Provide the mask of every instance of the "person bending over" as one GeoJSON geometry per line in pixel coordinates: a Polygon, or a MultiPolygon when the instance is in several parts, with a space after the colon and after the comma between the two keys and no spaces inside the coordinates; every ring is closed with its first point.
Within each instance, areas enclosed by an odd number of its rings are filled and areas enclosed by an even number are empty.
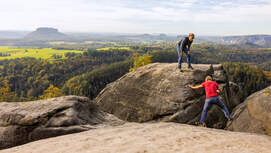
{"type": "Polygon", "coordinates": [[[177,45],[178,61],[178,68],[179,68],[181,72],[183,72],[182,67],[183,53],[185,53],[187,58],[188,67],[189,69],[193,69],[193,67],[191,65],[191,59],[190,52],[190,48],[193,42],[194,37],[195,37],[193,33],[191,33],[190,32],[189,37],[185,37],[184,40],[179,41],[177,45]]]}

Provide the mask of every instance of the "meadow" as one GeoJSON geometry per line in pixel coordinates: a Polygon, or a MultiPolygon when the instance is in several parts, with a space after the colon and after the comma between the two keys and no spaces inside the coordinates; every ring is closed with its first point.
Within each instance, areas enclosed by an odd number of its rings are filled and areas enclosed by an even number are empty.
{"type": "Polygon", "coordinates": [[[8,59],[12,59],[30,57],[37,58],[53,60],[57,58],[65,59],[65,53],[82,53],[82,51],[76,50],[58,50],[50,48],[20,48],[4,47],[0,47],[0,60],[8,59]]]}

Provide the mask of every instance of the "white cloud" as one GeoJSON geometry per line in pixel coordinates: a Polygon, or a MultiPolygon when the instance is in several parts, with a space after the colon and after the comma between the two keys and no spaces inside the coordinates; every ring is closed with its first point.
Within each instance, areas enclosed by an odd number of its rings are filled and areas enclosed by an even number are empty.
{"type": "Polygon", "coordinates": [[[267,28],[260,29],[270,34],[269,26],[271,26],[271,2],[267,0],[248,0],[224,1],[176,0],[162,0],[158,1],[152,0],[143,0],[139,1],[127,0],[53,0],[8,0],[0,3],[0,13],[1,19],[0,30],[11,29],[32,30],[37,27],[46,26],[56,27],[66,31],[80,31],[131,32],[181,32],[187,29],[198,31],[202,33],[213,33],[214,28],[209,28],[216,25],[216,33],[224,34],[218,26],[225,27],[229,24],[236,30],[235,27],[241,31],[240,25],[247,25],[247,23],[253,23],[248,28],[247,32],[254,31],[263,25],[267,28]]]}

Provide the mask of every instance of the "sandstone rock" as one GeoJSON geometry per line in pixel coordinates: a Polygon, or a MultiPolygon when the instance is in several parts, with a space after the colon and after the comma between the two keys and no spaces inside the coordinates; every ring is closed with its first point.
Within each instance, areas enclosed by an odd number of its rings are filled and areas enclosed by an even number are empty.
{"type": "Polygon", "coordinates": [[[98,107],[87,98],[74,96],[66,96],[57,98],[28,102],[20,102],[8,103],[4,102],[0,103],[0,149],[6,148],[23,144],[28,142],[46,138],[51,137],[67,134],[85,131],[91,129],[112,125],[119,125],[124,123],[112,115],[99,111],[98,107]]]}
{"type": "Polygon", "coordinates": [[[249,96],[245,101],[245,102],[237,106],[232,113],[233,121],[228,122],[227,127],[226,129],[235,131],[250,132],[269,135],[271,136],[271,86],[267,87],[267,88],[257,92],[249,96]]]}
{"type": "Polygon", "coordinates": [[[0,153],[270,153],[271,147],[271,137],[267,136],[247,133],[232,132],[223,130],[204,128],[174,123],[144,123],[140,124],[136,123],[128,123],[124,125],[116,127],[102,128],[74,134],[53,138],[41,140],[16,147],[0,151],[0,153]]]}
{"type": "MultiPolygon", "coordinates": [[[[185,70],[182,74],[177,68],[177,64],[175,63],[170,64],[166,63],[154,63],[140,68],[133,72],[127,74],[118,80],[106,86],[106,88],[98,95],[94,101],[104,111],[115,115],[123,120],[136,122],[159,121],[173,121],[175,122],[192,124],[199,120],[204,102],[205,98],[204,89],[194,90],[187,87],[188,84],[192,84],[196,85],[202,83],[207,75],[213,75],[214,78],[219,84],[223,90],[222,96],[224,103],[228,106],[230,110],[240,103],[241,92],[239,87],[236,84],[228,82],[227,77],[223,69],[222,65],[215,65],[193,64],[194,70],[185,70]]],[[[209,111],[208,116],[207,125],[211,127],[221,128],[225,127],[226,121],[222,112],[218,108],[214,107],[209,111]]]]}

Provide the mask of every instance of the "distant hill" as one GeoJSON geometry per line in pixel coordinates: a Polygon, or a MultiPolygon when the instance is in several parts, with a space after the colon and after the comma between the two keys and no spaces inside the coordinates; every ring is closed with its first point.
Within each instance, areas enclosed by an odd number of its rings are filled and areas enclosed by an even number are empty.
{"type": "Polygon", "coordinates": [[[36,31],[30,33],[23,38],[26,40],[33,40],[37,41],[37,40],[41,41],[45,40],[44,41],[48,40],[52,41],[53,40],[65,40],[69,39],[69,37],[63,33],[59,32],[58,29],[52,28],[43,27],[36,29],[36,31]]]}
{"type": "MultiPolygon", "coordinates": [[[[0,45],[3,46],[48,46],[48,42],[55,41],[66,41],[75,43],[79,45],[84,42],[88,41],[111,42],[126,42],[140,44],[150,43],[151,44],[159,44],[165,42],[175,43],[180,40],[189,35],[180,35],[160,33],[152,33],[154,34],[146,33],[141,34],[131,33],[70,33],[62,33],[57,30],[59,29],[45,27],[41,27],[33,32],[7,31],[0,31],[0,45]]],[[[215,43],[218,44],[237,46],[259,48],[271,48],[271,35],[252,35],[230,36],[210,36],[198,35],[195,32],[196,36],[194,42],[195,43],[205,44],[207,45],[215,43]]]]}
{"type": "Polygon", "coordinates": [[[28,34],[29,33],[31,32],[23,31],[0,31],[0,39],[18,39],[22,38],[28,34]]]}
{"type": "Polygon", "coordinates": [[[246,35],[242,36],[231,36],[221,37],[217,39],[215,39],[212,41],[222,44],[239,45],[251,47],[264,47],[271,48],[271,35],[246,35]]]}

